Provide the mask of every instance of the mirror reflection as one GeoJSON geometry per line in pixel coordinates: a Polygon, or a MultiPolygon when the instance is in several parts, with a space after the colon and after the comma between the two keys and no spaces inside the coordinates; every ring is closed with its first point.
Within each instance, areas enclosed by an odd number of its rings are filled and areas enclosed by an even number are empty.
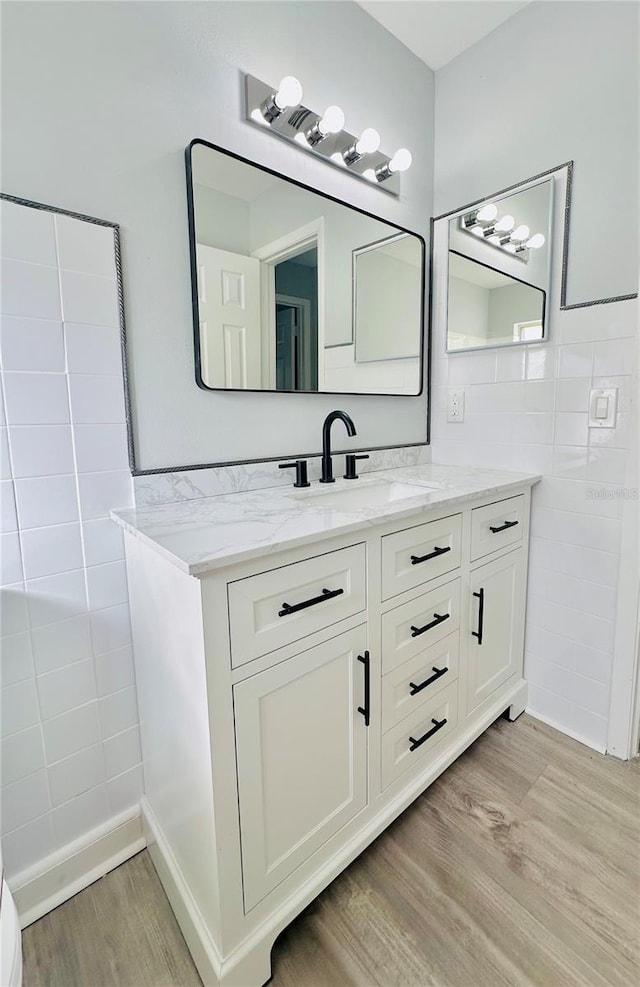
{"type": "Polygon", "coordinates": [[[546,338],[545,301],[549,283],[553,177],[527,185],[518,191],[486,200],[459,212],[449,222],[449,249],[447,351],[493,346],[516,345],[546,338]]]}
{"type": "Polygon", "coordinates": [[[424,245],[421,238],[198,141],[188,151],[193,286],[197,379],[204,388],[378,394],[417,394],[421,391],[424,296],[424,245]]]}

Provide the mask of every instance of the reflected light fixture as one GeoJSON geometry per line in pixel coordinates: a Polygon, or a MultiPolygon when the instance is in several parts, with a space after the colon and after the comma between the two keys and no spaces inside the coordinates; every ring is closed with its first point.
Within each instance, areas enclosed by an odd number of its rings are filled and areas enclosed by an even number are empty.
{"type": "Polygon", "coordinates": [[[249,75],[245,75],[245,114],[248,121],[305,151],[323,159],[333,165],[394,195],[399,195],[401,174],[412,165],[412,156],[407,148],[401,147],[390,156],[380,150],[381,138],[376,128],[368,127],[356,135],[345,128],[345,112],[335,103],[326,107],[323,112],[317,112],[302,103],[303,91],[300,81],[292,75],[284,76],[276,87],[249,75]]]}
{"type": "Polygon", "coordinates": [[[546,239],[542,233],[531,235],[529,227],[525,224],[516,225],[516,221],[513,215],[506,214],[497,219],[499,211],[496,203],[488,202],[459,217],[461,231],[472,234],[490,244],[511,254],[518,256],[520,260],[528,261],[530,249],[538,249],[544,245],[546,239]]]}

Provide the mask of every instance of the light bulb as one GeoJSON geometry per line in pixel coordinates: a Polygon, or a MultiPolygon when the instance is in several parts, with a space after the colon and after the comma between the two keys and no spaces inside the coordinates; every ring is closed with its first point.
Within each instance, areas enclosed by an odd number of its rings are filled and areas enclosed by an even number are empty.
{"type": "Polygon", "coordinates": [[[303,92],[302,87],[298,79],[292,76],[286,76],[280,82],[274,98],[275,105],[281,110],[291,107],[297,106],[302,100],[303,92]]]}
{"type": "Polygon", "coordinates": [[[373,168],[369,168],[362,173],[362,177],[366,179],[371,182],[377,182],[377,177],[376,172],[373,168]]]}
{"type": "Polygon", "coordinates": [[[345,118],[344,114],[340,107],[336,105],[330,105],[325,111],[318,123],[318,128],[323,135],[332,134],[337,134],[344,128],[345,118]]]}
{"type": "Polygon", "coordinates": [[[529,237],[530,233],[529,227],[524,224],[516,228],[511,234],[511,239],[514,241],[524,241],[529,237]]]}
{"type": "Polygon", "coordinates": [[[335,152],[330,155],[330,159],[336,164],[342,166],[346,165],[344,160],[343,155],[339,152],[335,152]]]}
{"type": "Polygon", "coordinates": [[[355,148],[358,155],[370,154],[378,150],[380,143],[380,134],[373,128],[366,128],[362,133],[359,139],[356,143],[355,148]]]}
{"type": "Polygon", "coordinates": [[[516,254],[516,248],[515,244],[511,243],[506,243],[508,244],[503,245],[503,249],[512,254],[516,254]]]}
{"type": "Polygon", "coordinates": [[[491,243],[495,245],[500,245],[500,239],[498,235],[493,234],[488,237],[488,238],[487,242],[491,243]]]}
{"type": "Polygon", "coordinates": [[[411,152],[405,148],[400,148],[395,153],[390,160],[388,165],[389,169],[392,173],[406,171],[411,166],[412,160],[411,152]]]}
{"type": "Polygon", "coordinates": [[[471,228],[470,232],[475,235],[481,238],[485,237],[484,236],[484,231],[482,227],[478,226],[471,228]]]}
{"type": "Polygon", "coordinates": [[[497,216],[498,210],[496,205],[492,203],[487,203],[478,210],[476,219],[479,221],[491,221],[497,216]]]}
{"type": "Polygon", "coordinates": [[[513,229],[515,222],[514,218],[511,214],[507,214],[500,219],[495,225],[496,231],[501,232],[507,232],[513,229]]]}
{"type": "Polygon", "coordinates": [[[537,249],[543,246],[545,242],[545,238],[543,234],[539,233],[534,235],[534,236],[527,240],[526,245],[528,248],[537,249]]]}
{"type": "Polygon", "coordinates": [[[299,132],[292,138],[297,142],[303,146],[307,147],[309,146],[305,133],[299,132]]]}

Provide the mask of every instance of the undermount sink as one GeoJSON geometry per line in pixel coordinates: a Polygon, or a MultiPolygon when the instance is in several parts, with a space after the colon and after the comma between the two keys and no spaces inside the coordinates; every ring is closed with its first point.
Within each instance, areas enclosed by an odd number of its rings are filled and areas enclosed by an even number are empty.
{"type": "Polygon", "coordinates": [[[419,483],[413,484],[400,481],[384,480],[379,480],[372,483],[362,483],[356,482],[348,488],[325,490],[314,490],[299,497],[302,502],[315,508],[322,508],[340,510],[348,510],[372,508],[422,495],[430,490],[439,489],[437,485],[419,483]]]}

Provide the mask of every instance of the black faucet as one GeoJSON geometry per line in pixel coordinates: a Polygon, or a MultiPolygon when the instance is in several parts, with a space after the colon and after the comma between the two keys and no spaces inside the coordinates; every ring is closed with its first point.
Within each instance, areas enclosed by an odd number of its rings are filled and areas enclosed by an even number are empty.
{"type": "Polygon", "coordinates": [[[342,420],[346,428],[348,434],[351,438],[356,435],[356,430],[353,422],[349,415],[340,410],[335,410],[328,414],[323,424],[322,435],[323,439],[322,468],[321,483],[331,483],[335,482],[333,475],[331,452],[331,444],[330,437],[331,427],[334,421],[338,419],[342,420]]]}

